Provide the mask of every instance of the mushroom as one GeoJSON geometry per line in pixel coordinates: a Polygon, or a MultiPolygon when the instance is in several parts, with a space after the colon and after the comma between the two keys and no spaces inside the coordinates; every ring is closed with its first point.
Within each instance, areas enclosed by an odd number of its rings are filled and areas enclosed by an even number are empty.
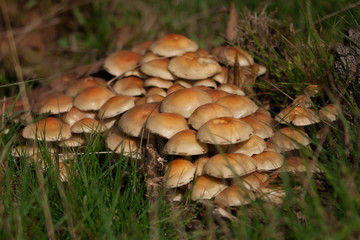
{"type": "Polygon", "coordinates": [[[253,158],[256,162],[257,170],[261,172],[262,171],[269,171],[277,169],[281,167],[284,163],[285,158],[279,153],[274,152],[270,151],[264,151],[264,152],[257,154],[256,154],[252,156],[253,158]]]}
{"type": "MultiPolygon", "coordinates": [[[[120,119],[118,123],[118,126],[121,131],[130,136],[139,137],[144,133],[143,130],[145,126],[146,121],[152,116],[153,116],[159,113],[159,110],[158,103],[147,103],[136,106],[123,114],[120,119]]],[[[146,134],[142,136],[146,137],[146,134]]]]}
{"type": "Polygon", "coordinates": [[[149,50],[158,55],[166,57],[172,57],[181,55],[185,53],[186,52],[191,52],[195,51],[199,48],[197,43],[193,41],[188,38],[178,34],[168,34],[164,36],[155,41],[150,45],[149,50]]]}
{"type": "Polygon", "coordinates": [[[92,87],[86,89],[77,95],[74,99],[74,106],[80,110],[85,111],[95,110],[99,110],[106,101],[115,96],[115,94],[108,89],[103,87],[92,87]]]}
{"type": "Polygon", "coordinates": [[[181,89],[174,92],[168,95],[162,102],[160,107],[160,111],[163,112],[176,113],[181,115],[186,118],[189,118],[196,108],[204,104],[213,102],[209,94],[197,88],[184,88],[186,89],[181,89]]]}
{"type": "Polygon", "coordinates": [[[223,117],[231,117],[233,116],[231,111],[227,108],[216,103],[208,103],[202,105],[195,109],[195,110],[191,115],[188,120],[189,125],[190,125],[195,129],[197,130],[208,121],[216,118],[223,117]]]}
{"type": "Polygon", "coordinates": [[[216,101],[216,103],[228,108],[233,114],[233,117],[238,118],[240,118],[248,116],[253,113],[258,109],[258,106],[250,99],[248,97],[236,95],[232,94],[224,97],[216,101]]]}
{"type": "Polygon", "coordinates": [[[60,94],[56,94],[45,98],[38,102],[35,106],[35,111],[39,114],[48,113],[53,114],[57,114],[65,112],[68,112],[73,106],[73,98],[66,95],[60,94]]]}
{"type": "Polygon", "coordinates": [[[114,131],[108,135],[106,139],[106,144],[108,148],[116,153],[121,154],[125,156],[131,157],[135,159],[137,159],[141,158],[141,153],[138,139],[134,137],[129,137],[118,131],[114,131]]]}
{"type": "Polygon", "coordinates": [[[167,59],[157,59],[147,62],[143,63],[140,68],[141,71],[146,74],[153,77],[158,77],[164,79],[170,80],[174,80],[175,79],[171,72],[168,69],[169,60],[167,59]]]}
{"type": "Polygon", "coordinates": [[[230,153],[242,153],[251,157],[252,155],[261,153],[266,149],[266,145],[265,141],[261,138],[255,135],[251,137],[248,140],[234,144],[229,146],[228,151],[230,153]]]}
{"type": "Polygon", "coordinates": [[[111,74],[115,76],[119,76],[127,72],[136,68],[142,56],[134,52],[126,50],[122,50],[117,52],[116,52],[107,57],[104,62],[104,69],[111,74]]]}
{"type": "Polygon", "coordinates": [[[83,77],[85,78],[81,78],[71,85],[66,89],[65,93],[67,96],[74,97],[81,92],[86,89],[91,87],[102,86],[100,87],[105,87],[107,86],[107,82],[103,79],[102,78],[88,77],[83,77]]]}
{"type": "Polygon", "coordinates": [[[191,80],[196,80],[208,78],[213,76],[221,71],[221,67],[213,58],[209,57],[200,57],[197,53],[193,52],[188,52],[182,55],[172,58],[169,63],[168,68],[171,73],[180,78],[191,80]]]}
{"type": "Polygon", "coordinates": [[[210,120],[200,127],[197,135],[197,139],[202,142],[206,143],[223,145],[236,144],[236,143],[248,140],[254,133],[254,130],[245,122],[235,118],[229,117],[220,117],[222,118],[217,118],[210,120]]]}
{"type": "Polygon", "coordinates": [[[209,176],[200,176],[195,179],[193,185],[192,189],[191,198],[193,201],[203,199],[210,199],[216,196],[216,195],[227,187],[227,184],[223,181],[219,179],[209,176]]]}
{"type": "Polygon", "coordinates": [[[117,80],[113,87],[114,91],[118,94],[120,95],[133,96],[139,96],[145,94],[146,91],[145,90],[143,87],[144,83],[143,80],[137,77],[131,76],[133,77],[127,77],[117,80]]]}
{"type": "Polygon", "coordinates": [[[165,186],[168,188],[173,188],[185,185],[192,181],[194,177],[196,169],[196,166],[191,162],[187,160],[183,159],[175,159],[168,163],[165,169],[165,176],[164,174],[165,182],[165,186]]]}
{"type": "Polygon", "coordinates": [[[104,119],[111,118],[119,115],[129,110],[135,106],[135,101],[134,97],[122,95],[118,96],[115,96],[107,100],[102,106],[99,110],[97,114],[98,117],[104,119]]]}
{"type": "Polygon", "coordinates": [[[204,172],[208,175],[218,178],[233,178],[236,176],[242,176],[253,172],[257,169],[255,160],[247,155],[239,153],[227,153],[223,154],[218,154],[210,158],[206,163],[204,167],[204,172]]]}
{"type": "Polygon", "coordinates": [[[62,122],[58,119],[54,117],[49,117],[44,119],[43,119],[35,123],[30,124],[25,127],[22,132],[22,136],[27,139],[35,139],[49,141],[57,141],[69,139],[71,137],[71,133],[70,126],[67,124],[62,122]]]}
{"type": "Polygon", "coordinates": [[[178,114],[172,113],[160,113],[156,115],[149,118],[146,123],[146,129],[153,133],[161,136],[168,139],[172,138],[174,135],[183,130],[189,129],[187,122],[185,118],[178,114]]]}
{"type": "Polygon", "coordinates": [[[233,185],[228,187],[222,191],[217,195],[216,196],[214,200],[215,203],[221,206],[228,206],[226,207],[235,206],[239,206],[248,204],[254,200],[255,200],[255,195],[250,191],[241,187],[233,185]]]}
{"type": "Polygon", "coordinates": [[[163,153],[165,154],[186,156],[199,155],[206,153],[208,150],[207,145],[204,143],[199,142],[196,138],[196,132],[193,130],[184,130],[179,132],[172,137],[170,139],[165,145],[163,149],[163,153]]]}

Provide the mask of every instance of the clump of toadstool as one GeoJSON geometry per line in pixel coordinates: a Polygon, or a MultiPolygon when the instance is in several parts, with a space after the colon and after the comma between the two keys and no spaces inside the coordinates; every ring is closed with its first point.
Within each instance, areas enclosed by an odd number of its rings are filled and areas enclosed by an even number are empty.
{"type": "MultiPolygon", "coordinates": [[[[335,115],[333,106],[329,106],[320,111],[320,119],[309,107],[309,101],[302,103],[307,97],[298,98],[296,102],[273,119],[270,113],[255,103],[254,99],[246,95],[244,88],[229,81],[230,77],[229,67],[238,66],[250,73],[252,82],[256,77],[266,72],[266,68],[254,62],[254,58],[248,53],[233,46],[221,46],[213,50],[211,55],[208,51],[199,48],[198,44],[190,39],[178,34],[168,34],[156,40],[144,42],[130,50],[121,50],[112,54],[105,59],[103,69],[114,77],[109,81],[98,77],[88,76],[70,80],[67,86],[55,90],[53,94],[37,99],[33,105],[34,114],[45,114],[47,118],[27,124],[22,131],[23,139],[42,140],[54,143],[62,148],[67,147],[77,148],[84,145],[90,133],[102,133],[106,135],[105,143],[107,148],[115,153],[138,159],[143,156],[142,146],[146,141],[156,145],[158,152],[169,160],[164,171],[164,187],[169,188],[179,188],[191,191],[191,200],[214,199],[216,204],[228,206],[236,206],[247,204],[263,192],[272,192],[273,188],[266,188],[270,173],[285,171],[283,152],[305,146],[310,143],[305,132],[287,127],[275,132],[275,120],[300,126],[318,122],[322,119],[332,121],[335,115]]],[[[288,161],[288,172],[303,171],[293,158],[288,161]]],[[[65,180],[64,164],[60,168],[65,180]]],[[[309,89],[308,97],[315,91],[309,89]]],[[[29,155],[30,149],[24,153],[29,155]]]]}

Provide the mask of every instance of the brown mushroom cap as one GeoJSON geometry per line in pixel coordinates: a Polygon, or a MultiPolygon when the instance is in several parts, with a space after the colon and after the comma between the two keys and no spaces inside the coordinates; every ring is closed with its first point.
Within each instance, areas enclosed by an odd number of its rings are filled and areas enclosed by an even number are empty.
{"type": "Polygon", "coordinates": [[[241,88],[236,85],[231,83],[224,83],[220,85],[216,88],[219,90],[221,90],[231,94],[233,94],[241,96],[245,96],[245,95],[244,91],[240,89],[241,88]]]}
{"type": "Polygon", "coordinates": [[[248,97],[236,95],[228,95],[216,101],[216,103],[228,108],[233,114],[234,118],[240,118],[248,116],[253,113],[258,109],[258,106],[250,99],[248,97]]]}
{"type": "Polygon", "coordinates": [[[122,96],[115,96],[106,101],[102,106],[98,112],[98,117],[106,119],[107,118],[111,118],[121,114],[127,111],[135,106],[135,101],[134,97],[121,95],[122,96]]]}
{"type": "Polygon", "coordinates": [[[311,99],[306,95],[304,94],[300,94],[302,95],[298,95],[294,100],[292,104],[294,106],[299,106],[303,107],[308,108],[312,107],[313,103],[311,99]]]}
{"type": "Polygon", "coordinates": [[[208,103],[198,107],[191,115],[188,120],[188,122],[193,128],[198,130],[198,129],[208,121],[216,118],[223,117],[231,117],[233,116],[230,110],[218,104],[214,103],[208,103]]]}
{"type": "Polygon", "coordinates": [[[256,163],[254,159],[246,155],[238,153],[237,154],[233,153],[227,153],[225,154],[218,154],[210,158],[207,162],[204,167],[204,172],[209,175],[218,178],[232,178],[236,176],[242,176],[250,173],[256,171],[256,163]]]}
{"type": "Polygon", "coordinates": [[[211,77],[220,72],[221,72],[221,68],[219,64],[212,58],[208,57],[201,57],[194,52],[188,52],[181,56],[178,56],[171,59],[168,66],[169,71],[179,78],[194,80],[203,79],[211,77]]]}
{"type": "Polygon", "coordinates": [[[134,47],[130,50],[140,55],[144,55],[148,49],[149,47],[154,41],[150,40],[146,40],[148,41],[144,41],[134,46],[134,47]]]}
{"type": "Polygon", "coordinates": [[[288,157],[286,160],[286,164],[285,164],[278,170],[281,172],[298,173],[310,171],[308,172],[312,173],[320,173],[322,172],[319,166],[313,161],[308,159],[304,159],[299,157],[288,157]]]}
{"type": "Polygon", "coordinates": [[[305,126],[320,122],[320,120],[316,112],[308,108],[300,107],[301,106],[294,107],[290,106],[283,110],[276,116],[275,115],[275,120],[281,123],[287,124],[288,123],[292,122],[293,125],[298,126],[305,126]]]}
{"type": "Polygon", "coordinates": [[[164,98],[164,96],[157,94],[152,94],[154,95],[147,96],[146,99],[146,103],[157,103],[161,102],[164,98]]]}
{"type": "Polygon", "coordinates": [[[104,103],[109,99],[114,96],[115,96],[115,94],[106,88],[102,87],[92,87],[86,89],[80,93],[74,98],[74,103],[73,101],[74,106],[80,110],[84,111],[95,110],[99,110],[104,103]]]}
{"type": "Polygon", "coordinates": [[[132,70],[136,68],[142,56],[134,52],[126,50],[122,50],[114,53],[107,57],[104,62],[104,69],[111,74],[115,76],[119,76],[123,74],[128,71],[132,70]]]}
{"type": "Polygon", "coordinates": [[[165,145],[163,149],[163,153],[165,154],[176,155],[188,156],[193,155],[198,155],[206,153],[208,150],[207,145],[198,141],[196,138],[196,132],[193,130],[183,130],[174,135],[165,145]]]}
{"type": "Polygon", "coordinates": [[[205,79],[197,81],[194,84],[194,86],[202,86],[209,87],[214,89],[218,87],[217,86],[216,82],[212,79],[208,78],[209,79],[205,79]]]}
{"type": "Polygon", "coordinates": [[[190,52],[195,51],[199,48],[197,43],[191,40],[190,39],[178,34],[168,34],[155,41],[151,44],[149,48],[152,52],[161,56],[167,57],[171,57],[181,55],[186,52],[190,52]]]}
{"type": "Polygon", "coordinates": [[[143,65],[145,63],[155,60],[160,59],[164,59],[164,57],[162,57],[151,52],[147,52],[144,56],[143,55],[140,61],[140,64],[143,65]]]}
{"type": "Polygon", "coordinates": [[[261,173],[256,171],[247,175],[243,176],[239,178],[235,178],[231,180],[232,185],[237,185],[253,191],[255,191],[261,187],[270,177],[267,173],[261,172],[261,173]]]}
{"type": "Polygon", "coordinates": [[[94,112],[90,112],[82,111],[76,108],[77,107],[72,107],[69,112],[68,112],[64,115],[63,115],[62,119],[63,121],[71,126],[72,125],[76,122],[82,119],[83,118],[95,118],[95,114],[94,112]]]}
{"type": "Polygon", "coordinates": [[[135,100],[135,106],[141,105],[145,103],[148,103],[146,102],[147,98],[145,97],[136,97],[135,100]]]}
{"type": "Polygon", "coordinates": [[[167,95],[171,94],[171,93],[181,89],[184,89],[184,87],[179,84],[174,84],[168,88],[167,91],[167,95]]]}
{"type": "Polygon", "coordinates": [[[183,80],[177,80],[172,83],[174,84],[178,84],[184,87],[185,88],[189,88],[193,87],[193,85],[187,81],[183,80]]]}
{"type": "Polygon", "coordinates": [[[219,48],[218,52],[217,56],[219,60],[219,61],[225,65],[229,65],[231,66],[235,65],[235,63],[239,64],[239,66],[249,66],[253,64],[254,64],[254,60],[252,56],[246,52],[236,47],[231,46],[227,46],[220,49],[219,48]]]}
{"type": "Polygon", "coordinates": [[[187,160],[183,159],[176,159],[167,164],[167,165],[165,169],[165,184],[167,188],[173,188],[181,186],[186,184],[192,181],[194,177],[196,169],[195,165],[191,162],[187,160]]]}
{"type": "Polygon", "coordinates": [[[201,176],[197,178],[194,181],[191,198],[194,201],[202,199],[210,199],[214,197],[220,192],[227,187],[226,183],[225,182],[210,176],[201,176]]]}
{"type": "Polygon", "coordinates": [[[314,97],[315,96],[319,93],[320,89],[321,88],[317,85],[309,85],[305,88],[304,93],[310,97],[314,97]]]}
{"type": "Polygon", "coordinates": [[[258,111],[246,117],[240,119],[242,120],[249,124],[254,130],[256,135],[264,139],[267,138],[272,137],[274,134],[275,120],[269,116],[261,112],[258,111]]]}
{"type": "Polygon", "coordinates": [[[227,82],[228,78],[228,68],[224,66],[221,66],[221,72],[220,72],[217,74],[213,76],[213,79],[219,83],[221,84],[227,82]]]}
{"type": "Polygon", "coordinates": [[[286,193],[282,187],[275,186],[271,186],[273,187],[262,187],[257,190],[256,194],[257,198],[265,202],[269,202],[270,203],[279,205],[283,203],[286,193]]]}
{"type": "Polygon", "coordinates": [[[150,76],[157,77],[164,79],[170,80],[174,80],[174,77],[168,69],[169,60],[167,59],[158,59],[143,63],[140,68],[141,71],[146,74],[150,76]]]}
{"type": "Polygon", "coordinates": [[[204,165],[205,165],[209,158],[210,157],[204,156],[202,156],[198,158],[193,162],[196,167],[196,176],[201,176],[205,174],[203,170],[204,165]]]}
{"type": "Polygon", "coordinates": [[[195,110],[195,109],[204,104],[212,102],[211,97],[206,92],[201,90],[197,88],[184,88],[186,89],[181,89],[174,92],[168,95],[163,101],[160,107],[160,111],[163,112],[176,113],[181,115],[186,118],[190,117],[190,116],[195,110]]]}
{"type": "Polygon", "coordinates": [[[166,97],[166,95],[167,95],[165,90],[161,88],[157,87],[155,87],[148,89],[148,90],[145,95],[147,97],[153,95],[160,95],[164,97],[166,97]]]}
{"type": "Polygon", "coordinates": [[[265,141],[261,138],[255,135],[254,135],[247,140],[233,145],[230,145],[228,151],[230,153],[241,153],[246,155],[251,156],[255,154],[258,154],[264,151],[266,147],[266,145],[265,141]]]}
{"type": "Polygon", "coordinates": [[[216,89],[210,89],[205,91],[210,95],[213,100],[213,102],[215,102],[220,99],[228,95],[229,95],[231,94],[222,90],[216,89]]]}
{"type": "Polygon", "coordinates": [[[107,86],[107,82],[103,79],[102,78],[90,77],[85,77],[78,80],[70,86],[67,88],[65,93],[67,96],[74,97],[81,92],[86,89],[91,87],[102,86],[100,87],[105,87],[107,86]]]}
{"type": "Polygon", "coordinates": [[[146,79],[144,83],[144,87],[156,87],[168,89],[169,87],[173,85],[173,82],[168,80],[156,77],[152,77],[147,79],[146,79]]]}
{"type": "Polygon", "coordinates": [[[253,159],[255,159],[258,171],[267,171],[274,170],[280,168],[283,164],[285,159],[284,158],[282,154],[274,152],[268,151],[266,151],[259,154],[253,155],[253,159]]]}
{"type": "Polygon", "coordinates": [[[30,124],[25,127],[22,132],[22,136],[25,138],[30,139],[34,139],[50,141],[56,141],[69,139],[71,137],[71,133],[70,126],[67,124],[62,122],[57,118],[52,117],[48,117],[48,118],[43,119],[38,122],[30,124]]]}
{"type": "Polygon", "coordinates": [[[131,76],[133,77],[128,77],[117,80],[114,86],[113,87],[114,90],[117,94],[129,96],[138,96],[146,93],[145,89],[143,87],[144,83],[143,80],[137,77],[131,76]]]}
{"type": "Polygon", "coordinates": [[[288,127],[285,127],[275,132],[274,136],[270,138],[270,141],[276,145],[279,148],[284,151],[290,151],[295,149],[299,149],[302,146],[306,146],[310,144],[309,138],[307,134],[303,131],[298,129],[292,129],[288,127]]]}
{"type": "Polygon", "coordinates": [[[254,200],[255,200],[255,196],[252,192],[242,188],[238,186],[233,185],[228,187],[222,191],[215,197],[214,202],[219,205],[222,206],[228,206],[226,207],[235,206],[239,206],[248,204],[254,200]]]}
{"type": "Polygon", "coordinates": [[[235,118],[229,117],[223,117],[219,118],[213,119],[207,122],[202,126],[200,128],[197,134],[198,140],[205,143],[225,145],[233,144],[247,140],[254,134],[254,130],[245,122],[235,118]]]}
{"type": "Polygon", "coordinates": [[[88,118],[83,118],[71,126],[71,131],[74,133],[85,133],[98,132],[102,132],[106,130],[107,128],[98,121],[94,119],[88,118]]]}
{"type": "Polygon", "coordinates": [[[39,114],[48,113],[53,114],[57,114],[69,111],[72,107],[73,105],[73,98],[62,94],[56,94],[54,95],[50,96],[43,99],[37,103],[35,107],[35,111],[39,114]]]}
{"type": "Polygon", "coordinates": [[[140,158],[141,156],[139,145],[139,140],[136,138],[132,137],[128,137],[118,131],[114,131],[116,132],[110,133],[106,139],[106,144],[108,148],[116,153],[135,158],[140,158]]]}
{"type": "Polygon", "coordinates": [[[73,135],[72,137],[59,143],[59,146],[62,147],[78,147],[84,145],[86,143],[86,139],[82,136],[78,135],[79,136],[75,136],[73,135]]]}
{"type": "Polygon", "coordinates": [[[266,67],[260,64],[255,63],[250,66],[250,67],[253,72],[258,76],[265,74],[267,71],[266,67]]]}
{"type": "Polygon", "coordinates": [[[338,112],[335,105],[333,104],[328,104],[328,105],[321,109],[320,108],[319,115],[319,116],[322,120],[327,121],[331,121],[331,122],[336,120],[338,115],[338,112]]]}
{"type": "Polygon", "coordinates": [[[165,138],[169,139],[175,135],[177,133],[183,130],[189,129],[187,122],[185,118],[178,114],[170,113],[160,113],[156,115],[149,118],[146,123],[146,127],[149,131],[153,133],[161,136],[165,138]]]}
{"type": "MultiPolygon", "coordinates": [[[[146,103],[137,106],[124,113],[121,117],[118,123],[118,126],[121,131],[130,136],[139,137],[143,134],[143,131],[142,131],[145,126],[146,121],[152,116],[153,116],[159,113],[159,110],[158,103],[146,103]]],[[[144,137],[146,137],[145,134],[144,137]]]]}

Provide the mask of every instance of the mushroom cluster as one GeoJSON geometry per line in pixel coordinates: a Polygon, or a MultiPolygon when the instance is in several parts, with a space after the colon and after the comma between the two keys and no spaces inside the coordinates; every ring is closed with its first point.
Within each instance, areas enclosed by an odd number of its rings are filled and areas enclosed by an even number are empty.
{"type": "MultiPolygon", "coordinates": [[[[23,145],[14,148],[12,154],[18,156],[22,154],[37,156],[38,150],[31,146],[34,140],[44,140],[51,143],[57,150],[69,147],[74,148],[86,145],[88,135],[97,132],[106,134],[106,147],[112,151],[135,159],[142,158],[141,142],[150,142],[156,145],[157,151],[165,156],[169,161],[165,168],[164,183],[167,188],[175,188],[181,190],[191,190],[191,200],[214,199],[218,205],[237,206],[245,204],[256,197],[275,201],[285,194],[279,187],[269,187],[270,173],[283,170],[284,159],[283,152],[308,145],[309,141],[305,132],[285,127],[274,133],[275,121],[269,112],[255,103],[239,86],[229,83],[229,66],[240,66],[255,77],[265,73],[267,68],[256,63],[251,55],[233,46],[218,46],[211,53],[199,47],[197,43],[179,34],[168,34],[154,41],[146,41],[136,46],[131,50],[123,50],[113,53],[104,60],[103,69],[113,76],[110,81],[94,76],[86,76],[81,78],[67,79],[66,84],[44,96],[36,98],[31,105],[34,114],[43,119],[29,123],[22,129],[23,145]]],[[[318,122],[318,118],[312,116],[308,105],[301,103],[281,112],[275,119],[282,123],[290,123],[304,125],[304,121],[310,123],[318,122]]],[[[288,171],[295,171],[302,160],[291,159],[287,161],[288,171]]],[[[332,110],[331,106],[324,109],[323,117],[332,110]]],[[[21,109],[16,103],[11,104],[21,109]]]]}

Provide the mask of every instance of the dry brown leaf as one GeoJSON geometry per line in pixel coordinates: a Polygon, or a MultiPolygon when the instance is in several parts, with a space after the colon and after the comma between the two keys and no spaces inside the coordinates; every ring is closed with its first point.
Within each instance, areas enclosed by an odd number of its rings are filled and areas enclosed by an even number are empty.
{"type": "Polygon", "coordinates": [[[234,2],[231,2],[230,7],[229,18],[227,23],[227,27],[226,36],[227,40],[231,42],[234,42],[238,36],[238,27],[237,29],[238,23],[239,15],[235,7],[235,6],[234,2]]]}

